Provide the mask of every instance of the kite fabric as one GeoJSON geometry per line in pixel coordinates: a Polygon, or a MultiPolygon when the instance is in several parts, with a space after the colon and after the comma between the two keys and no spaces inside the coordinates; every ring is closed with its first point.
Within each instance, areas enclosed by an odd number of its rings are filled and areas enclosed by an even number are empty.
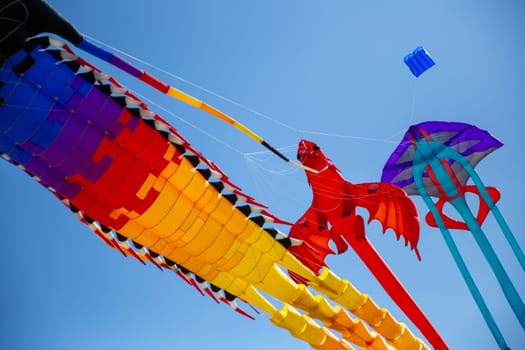
{"type": "Polygon", "coordinates": [[[404,57],[404,61],[412,73],[417,79],[420,75],[430,68],[436,64],[426,49],[420,46],[418,47],[412,52],[408,54],[404,57]]]}
{"type": "MultiPolygon", "coordinates": [[[[243,315],[252,317],[236,304],[239,299],[267,313],[274,324],[289,331],[291,335],[306,342],[316,349],[352,349],[352,343],[363,349],[428,349],[427,345],[387,310],[376,305],[372,299],[326,267],[314,271],[296,258],[288,249],[302,243],[278,231],[272,224],[289,225],[268,212],[264,206],[242,192],[217,166],[202,155],[173,127],[115,80],[75,54],[67,45],[54,38],[42,36],[29,40],[14,40],[8,47],[1,46],[0,81],[0,155],[49,190],[103,241],[110,247],[146,263],[174,271],[192,286],[219,302],[224,302],[243,315]],[[302,283],[295,283],[283,270],[301,278],[302,283]],[[275,298],[275,302],[267,299],[262,293],[275,298]],[[20,50],[12,50],[18,44],[20,50]]],[[[30,12],[28,19],[12,31],[17,34],[34,35],[35,29],[30,12]]],[[[74,44],[85,42],[80,35],[68,33],[66,37],[74,44]]],[[[70,25],[60,25],[48,30],[55,31],[73,31],[70,25]]],[[[12,3],[26,5],[26,11],[35,1],[24,0],[12,3]]],[[[52,17],[44,22],[65,21],[59,17],[52,17]]],[[[55,12],[48,10],[49,16],[56,16],[55,12]]]]}
{"type": "Polygon", "coordinates": [[[456,122],[436,122],[421,123],[410,127],[400,144],[394,151],[384,167],[382,181],[389,182],[402,188],[409,194],[421,196],[430,211],[426,218],[427,223],[431,226],[439,228],[465,281],[500,349],[507,349],[508,347],[483,298],[464,262],[449,230],[454,229],[467,230],[471,232],[495,275],[507,300],[521,325],[525,330],[525,307],[522,300],[481,227],[487,215],[491,212],[495,218],[521,266],[525,271],[525,257],[519,245],[496,205],[500,197],[499,191],[492,187],[485,187],[474,168],[484,157],[503,144],[487,132],[472,125],[456,122]],[[475,194],[479,199],[480,204],[477,214],[473,214],[465,198],[466,193],[475,194]],[[449,202],[463,218],[464,222],[448,217],[443,211],[443,206],[449,202]],[[475,185],[466,184],[471,178],[475,185]],[[435,203],[432,197],[437,198],[435,203]]]}
{"type": "MultiPolygon", "coordinates": [[[[307,244],[290,247],[290,251],[300,260],[315,271],[325,266],[325,257],[333,252],[329,246],[330,241],[334,242],[338,254],[345,252],[350,245],[388,294],[428,340],[434,349],[443,349],[447,347],[443,339],[389,267],[366,237],[364,220],[356,211],[357,207],[367,208],[369,215],[369,222],[376,219],[382,224],[383,230],[392,229],[398,238],[402,235],[419,258],[417,244],[419,237],[419,221],[415,205],[403,190],[389,183],[373,183],[353,184],[345,180],[335,165],[326,156],[317,144],[303,139],[299,144],[297,155],[299,161],[308,167],[317,170],[317,173],[306,171],[306,175],[313,192],[312,204],[305,213],[291,228],[290,237],[302,240],[307,244]]],[[[302,281],[297,276],[295,280],[302,281]]]]}
{"type": "Polygon", "coordinates": [[[375,305],[372,299],[326,268],[317,274],[297,260],[286,248],[296,242],[267,224],[284,223],[232,184],[219,168],[202,156],[171,126],[115,81],[68,51],[66,46],[44,37],[27,42],[26,47],[4,62],[0,73],[1,89],[0,148],[3,158],[19,167],[52,192],[100,237],[107,245],[142,261],[179,272],[190,282],[216,299],[225,301],[238,311],[245,314],[235,303],[236,297],[268,313],[272,322],[318,349],[350,349],[350,341],[360,347],[372,349],[414,349],[427,348],[405,325],[395,320],[388,311],[375,305]],[[315,295],[306,287],[291,280],[279,267],[287,269],[307,281],[309,287],[325,295],[315,295]],[[284,304],[279,310],[258,291],[266,292],[284,304]],[[352,318],[347,309],[363,320],[352,318]],[[326,298],[332,300],[339,305],[332,306],[326,298]],[[338,337],[333,331],[342,332],[338,337]]]}

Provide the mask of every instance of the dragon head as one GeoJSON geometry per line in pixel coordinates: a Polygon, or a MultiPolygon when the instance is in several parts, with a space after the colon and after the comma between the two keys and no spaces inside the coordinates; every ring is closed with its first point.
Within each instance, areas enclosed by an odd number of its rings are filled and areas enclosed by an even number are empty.
{"type": "Polygon", "coordinates": [[[332,163],[330,159],[323,153],[318,145],[314,142],[302,139],[299,143],[297,153],[297,160],[306,166],[319,171],[323,171],[329,167],[332,163]]]}

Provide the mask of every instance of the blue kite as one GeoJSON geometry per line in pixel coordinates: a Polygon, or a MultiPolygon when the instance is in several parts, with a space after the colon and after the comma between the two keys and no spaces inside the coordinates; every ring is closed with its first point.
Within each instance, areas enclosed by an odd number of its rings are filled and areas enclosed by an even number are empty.
{"type": "Polygon", "coordinates": [[[419,77],[423,73],[430,68],[436,64],[425,48],[419,46],[411,53],[405,56],[404,59],[405,64],[407,65],[412,73],[415,77],[419,77]]]}

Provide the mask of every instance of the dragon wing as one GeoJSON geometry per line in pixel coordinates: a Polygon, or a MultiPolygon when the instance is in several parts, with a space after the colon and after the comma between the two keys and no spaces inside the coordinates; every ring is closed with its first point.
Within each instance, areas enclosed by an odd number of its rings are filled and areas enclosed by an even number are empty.
{"type": "Polygon", "coordinates": [[[392,229],[395,233],[398,241],[402,235],[405,240],[405,245],[410,244],[410,248],[414,250],[419,260],[421,260],[417,245],[419,238],[419,220],[416,207],[414,203],[403,189],[389,183],[377,182],[375,183],[369,183],[355,184],[347,183],[347,192],[353,200],[355,206],[363,207],[368,210],[369,214],[368,224],[373,220],[378,220],[381,224],[383,229],[383,233],[388,229],[392,229]]]}
{"type": "MultiPolygon", "coordinates": [[[[420,260],[420,256],[417,246],[419,235],[419,219],[415,205],[402,188],[386,183],[372,183],[354,184],[346,182],[343,196],[341,218],[328,217],[313,204],[292,227],[289,234],[290,238],[302,240],[302,244],[290,247],[290,252],[313,271],[318,272],[326,264],[325,260],[327,255],[336,253],[330,247],[330,242],[333,242],[338,254],[344,253],[348,249],[348,245],[345,239],[345,234],[364,233],[363,221],[358,215],[354,215],[356,206],[366,208],[369,213],[368,224],[373,220],[378,220],[381,224],[384,232],[388,229],[392,229],[396,234],[398,241],[402,235],[405,239],[405,245],[409,244],[420,260]]],[[[299,277],[291,275],[298,282],[302,282],[299,277]]]]}

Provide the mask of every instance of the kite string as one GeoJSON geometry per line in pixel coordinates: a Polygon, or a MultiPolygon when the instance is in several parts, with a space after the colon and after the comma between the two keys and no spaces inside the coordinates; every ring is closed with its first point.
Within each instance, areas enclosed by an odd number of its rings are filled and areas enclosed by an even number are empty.
{"type": "MultiPolygon", "coordinates": [[[[373,138],[314,131],[296,128],[272,118],[264,114],[242,104],[189,81],[163,69],[155,66],[140,59],[110,46],[95,39],[89,38],[100,45],[106,46],[111,50],[147,66],[171,77],[186,83],[233,105],[237,106],[254,114],[298,133],[305,133],[325,136],[330,137],[348,138],[368,141],[381,142],[393,142],[387,140],[392,136],[385,138],[373,138]]],[[[253,161],[258,158],[249,156],[257,154],[262,155],[271,155],[270,151],[257,152],[251,153],[245,153],[225,142],[215,136],[158,104],[142,95],[135,92],[141,99],[146,100],[150,104],[179,120],[183,122],[212,139],[239,154],[243,155],[247,161],[249,160],[253,161]]],[[[326,195],[335,198],[339,198],[340,194],[336,192],[327,184],[326,188],[321,190],[326,195]]],[[[284,172],[272,171],[268,169],[262,169],[268,172],[272,172],[276,175],[288,175],[284,172]]],[[[287,152],[296,147],[289,146],[284,148],[287,152]]]]}
{"type": "Polygon", "coordinates": [[[182,82],[230,104],[245,110],[255,115],[259,116],[279,125],[294,131],[299,130],[293,127],[258,111],[213,91],[198,84],[190,81],[164,69],[143,60],[137,57],[105,43],[89,36],[85,35],[86,37],[100,45],[104,46],[116,52],[150,68],[182,82]]]}
{"type": "MultiPolygon", "coordinates": [[[[116,52],[162,73],[191,85],[207,93],[217,97],[229,103],[244,109],[264,118],[298,133],[306,133],[331,137],[349,138],[361,140],[392,143],[388,139],[392,137],[382,138],[374,138],[362,137],[340,134],[314,131],[295,128],[287,124],[283,123],[253,109],[223,96],[199,85],[188,81],[174,74],[162,69],[124,52],[116,48],[114,48],[95,39],[90,39],[96,42],[100,45],[103,45],[116,52]]],[[[149,99],[144,96],[139,96],[143,99],[149,101],[149,103],[164,111],[168,114],[182,121],[202,133],[230,149],[244,156],[244,159],[253,161],[257,159],[256,157],[251,157],[251,155],[260,154],[258,155],[266,154],[271,155],[270,151],[251,153],[245,153],[230,145],[186,120],[149,99]]],[[[334,193],[329,185],[323,192],[327,195],[339,199],[340,193],[334,193]]],[[[279,175],[287,175],[281,172],[272,171],[268,169],[262,169],[268,172],[272,172],[279,175]]]]}
{"type": "Polygon", "coordinates": [[[412,96],[412,100],[409,115],[409,125],[412,125],[414,121],[415,117],[416,109],[417,89],[417,79],[414,79],[412,96]]]}
{"type": "MultiPolygon", "coordinates": [[[[213,140],[235,152],[242,155],[245,153],[218,138],[217,137],[201,128],[182,117],[164,107],[136,91],[133,91],[134,94],[142,99],[142,100],[147,101],[150,106],[155,106],[156,108],[186,124],[213,140]]],[[[98,44],[106,47],[111,50],[138,62],[171,77],[185,82],[211,94],[215,94],[214,93],[204,88],[191,83],[178,76],[163,69],[155,66],[137,57],[127,53],[119,49],[94,38],[88,35],[83,35],[98,44]]]]}
{"type": "MultiPolygon", "coordinates": [[[[198,84],[190,81],[164,69],[150,63],[101,41],[91,37],[92,36],[84,35],[89,39],[107,48],[154,70],[164,74],[169,77],[175,79],[217,98],[232,105],[244,110],[252,114],[265,119],[277,125],[281,126],[299,134],[305,134],[316,135],[326,137],[333,137],[373,142],[394,143],[391,139],[399,135],[400,132],[381,138],[370,137],[319,131],[298,128],[267,115],[232,99],[224,96],[198,84]]],[[[415,102],[415,93],[414,95],[412,105],[412,111],[414,110],[415,102]]]]}

